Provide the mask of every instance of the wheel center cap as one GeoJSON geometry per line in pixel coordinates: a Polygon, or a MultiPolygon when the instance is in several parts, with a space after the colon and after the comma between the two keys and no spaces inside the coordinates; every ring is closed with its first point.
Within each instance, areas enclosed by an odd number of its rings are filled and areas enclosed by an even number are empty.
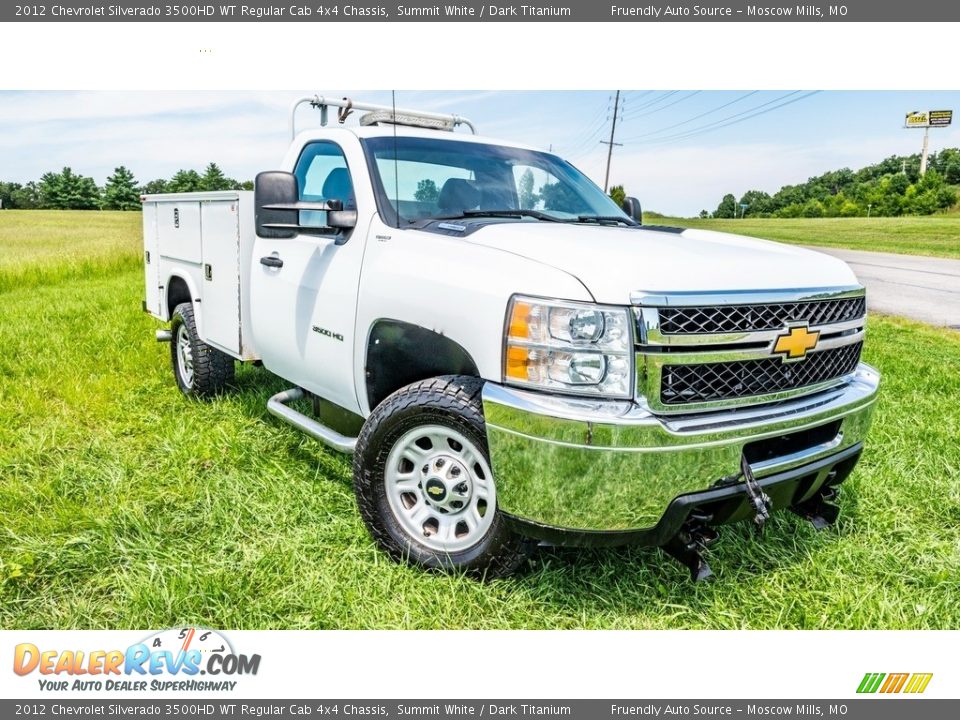
{"type": "Polygon", "coordinates": [[[456,513],[465,507],[471,498],[472,481],[466,467],[453,456],[443,454],[433,457],[422,469],[423,476],[421,490],[427,503],[445,513],[456,513]]]}
{"type": "Polygon", "coordinates": [[[448,494],[448,490],[444,483],[439,478],[431,478],[424,484],[424,490],[429,500],[435,503],[442,503],[448,494]]]}

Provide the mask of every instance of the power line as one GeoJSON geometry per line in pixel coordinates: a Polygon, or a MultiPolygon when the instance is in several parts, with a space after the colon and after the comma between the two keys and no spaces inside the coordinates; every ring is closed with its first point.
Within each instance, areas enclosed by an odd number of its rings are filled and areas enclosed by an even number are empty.
{"type": "MultiPolygon", "coordinates": [[[[691,133],[698,132],[740,117],[761,109],[800,93],[802,91],[792,91],[768,101],[751,107],[747,109],[691,129],[687,131],[650,140],[649,142],[656,142],[663,140],[682,136],[689,132],[691,133]]],[[[661,131],[669,130],[673,127],[663,127],[661,131]]]]}
{"type": "Polygon", "coordinates": [[[805,99],[817,94],[822,91],[816,90],[807,93],[768,108],[718,125],[714,123],[714,127],[706,126],[700,129],[696,129],[692,130],[688,133],[677,136],[673,136],[677,139],[684,139],[731,126],[761,116],[805,99]]]}
{"type": "MultiPolygon", "coordinates": [[[[729,115],[716,121],[682,132],[650,140],[647,144],[667,144],[688,139],[734,125],[774,111],[808,98],[822,91],[818,90],[800,94],[804,91],[797,90],[782,95],[743,111],[729,115]]],[[[679,124],[687,124],[692,121],[750,97],[758,91],[746,94],[725,104],[687,120],[679,124]]],[[[613,145],[622,146],[623,143],[614,142],[615,128],[615,122],[611,127],[611,133],[610,140],[600,142],[608,145],[608,159],[606,175],[608,179],[613,145]]],[[[656,132],[662,132],[670,128],[666,127],[656,132]]],[[[587,154],[583,151],[577,158],[587,154]]],[[[636,138],[629,138],[624,141],[628,142],[636,138]]],[[[600,131],[594,131],[594,136],[600,131]]],[[[605,185],[609,184],[607,178],[605,185]]]]}
{"type": "Polygon", "coordinates": [[[591,144],[600,134],[606,126],[607,121],[609,118],[605,117],[590,133],[574,145],[571,145],[569,150],[564,153],[567,155],[574,155],[582,152],[585,148],[594,146],[591,144]]]}
{"type": "Polygon", "coordinates": [[[634,113],[659,103],[680,92],[676,90],[665,92],[661,95],[646,102],[632,109],[631,112],[634,113]]]}
{"type": "Polygon", "coordinates": [[[655,91],[649,90],[646,91],[639,92],[635,91],[631,92],[626,92],[623,94],[624,98],[624,108],[626,105],[626,100],[636,100],[650,94],[655,91]]]}
{"type": "MultiPolygon", "coordinates": [[[[684,140],[731,126],[760,116],[808,98],[822,91],[816,90],[786,101],[774,106],[742,117],[732,116],[726,118],[729,122],[723,120],[694,129],[688,132],[651,140],[650,143],[655,144],[668,143],[672,141],[684,140]]],[[[791,96],[802,91],[787,94],[791,96]]],[[[764,106],[771,105],[768,101],[764,106]]],[[[739,113],[736,115],[743,115],[746,113],[739,113]]],[[[757,106],[756,110],[763,106],[757,106]]]]}
{"type": "Polygon", "coordinates": [[[608,98],[600,107],[598,112],[594,113],[590,121],[584,125],[585,130],[584,132],[585,136],[581,136],[581,139],[577,141],[572,141],[568,144],[564,143],[560,147],[568,147],[567,154],[578,151],[588,143],[592,141],[605,126],[607,118],[603,117],[609,109],[608,98]]]}
{"type": "Polygon", "coordinates": [[[656,113],[680,103],[702,92],[703,91],[699,91],[694,91],[685,96],[684,96],[679,99],[643,113],[628,116],[628,119],[635,119],[656,113]]]}
{"type": "MultiPolygon", "coordinates": [[[[763,108],[800,93],[802,91],[793,91],[773,99],[747,109],[691,129],[689,132],[694,132],[712,127],[712,126],[721,124],[729,120],[743,116],[763,108]]],[[[671,135],[666,137],[678,137],[688,131],[684,131],[676,135],[671,135]]],[[[655,141],[667,138],[654,138],[655,141]]],[[[664,128],[665,130],[671,128],[664,128]]]]}
{"type": "MultiPolygon", "coordinates": [[[[573,159],[581,157],[589,153],[593,146],[593,142],[603,130],[606,126],[607,121],[611,120],[610,109],[610,105],[608,104],[604,107],[608,114],[594,130],[585,138],[574,145],[571,145],[569,150],[565,153],[568,159],[573,159]]],[[[619,104],[619,110],[620,118],[622,121],[623,106],[624,102],[621,95],[621,99],[619,103],[615,103],[614,112],[617,113],[617,105],[619,104]]],[[[608,96],[608,102],[614,99],[608,96]]]]}
{"type": "Polygon", "coordinates": [[[665,126],[649,132],[627,138],[630,141],[646,137],[679,127],[716,112],[729,106],[746,99],[751,96],[756,94],[761,91],[751,91],[730,101],[705,112],[701,113],[681,122],[665,126]]]}

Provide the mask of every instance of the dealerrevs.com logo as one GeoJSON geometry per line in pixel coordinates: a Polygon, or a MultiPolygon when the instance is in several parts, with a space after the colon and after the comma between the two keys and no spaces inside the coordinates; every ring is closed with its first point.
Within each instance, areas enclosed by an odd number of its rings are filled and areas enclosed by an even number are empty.
{"type": "Polygon", "coordinates": [[[160,691],[233,691],[238,683],[237,677],[257,674],[261,660],[260,654],[247,655],[235,652],[230,642],[218,631],[194,627],[186,627],[161,631],[131,645],[124,650],[42,649],[31,643],[22,643],[15,646],[13,668],[15,674],[24,677],[36,674],[40,689],[46,691],[105,691],[128,692],[160,691]]]}

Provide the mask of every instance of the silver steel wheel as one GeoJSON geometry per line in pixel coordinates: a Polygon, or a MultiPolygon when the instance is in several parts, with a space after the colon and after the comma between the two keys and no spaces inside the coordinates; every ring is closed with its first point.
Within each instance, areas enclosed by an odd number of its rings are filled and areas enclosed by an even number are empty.
{"type": "Polygon", "coordinates": [[[187,387],[192,387],[194,378],[194,367],[191,341],[188,330],[185,324],[181,324],[178,328],[175,340],[177,349],[176,355],[177,361],[178,371],[183,382],[187,387]]]}
{"type": "Polygon", "coordinates": [[[482,452],[460,432],[441,425],[426,425],[407,432],[393,446],[387,460],[385,472],[386,492],[391,510],[405,532],[418,542],[433,550],[444,553],[458,552],[470,548],[482,540],[492,524],[496,503],[495,487],[492,474],[482,452]]]}

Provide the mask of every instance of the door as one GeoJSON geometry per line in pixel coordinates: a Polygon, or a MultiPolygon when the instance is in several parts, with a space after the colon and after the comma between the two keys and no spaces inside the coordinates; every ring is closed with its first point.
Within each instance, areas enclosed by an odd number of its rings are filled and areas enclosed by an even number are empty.
{"type": "Polygon", "coordinates": [[[151,202],[143,205],[143,218],[145,285],[145,310],[158,317],[164,316],[161,310],[160,275],[159,267],[160,263],[159,242],[157,224],[157,203],[151,202]]]}
{"type": "Polygon", "coordinates": [[[178,201],[165,201],[157,203],[156,214],[157,231],[160,253],[165,257],[199,265],[202,256],[201,247],[200,201],[178,201]]]}
{"type": "Polygon", "coordinates": [[[202,325],[205,341],[235,355],[240,355],[240,344],[239,225],[239,204],[236,199],[229,200],[204,201],[199,205],[202,231],[202,325]]]}
{"type": "MultiPolygon", "coordinates": [[[[257,347],[264,365],[273,372],[291,382],[354,412],[359,412],[353,373],[353,353],[357,296],[365,233],[363,222],[345,235],[331,233],[324,235],[302,234],[290,239],[255,239],[250,280],[251,315],[257,347]]],[[[296,167],[301,199],[309,201],[340,199],[345,209],[357,209],[350,169],[340,145],[327,141],[316,141],[305,146],[296,167]]],[[[301,212],[300,225],[322,225],[325,213],[301,212]]]]}

